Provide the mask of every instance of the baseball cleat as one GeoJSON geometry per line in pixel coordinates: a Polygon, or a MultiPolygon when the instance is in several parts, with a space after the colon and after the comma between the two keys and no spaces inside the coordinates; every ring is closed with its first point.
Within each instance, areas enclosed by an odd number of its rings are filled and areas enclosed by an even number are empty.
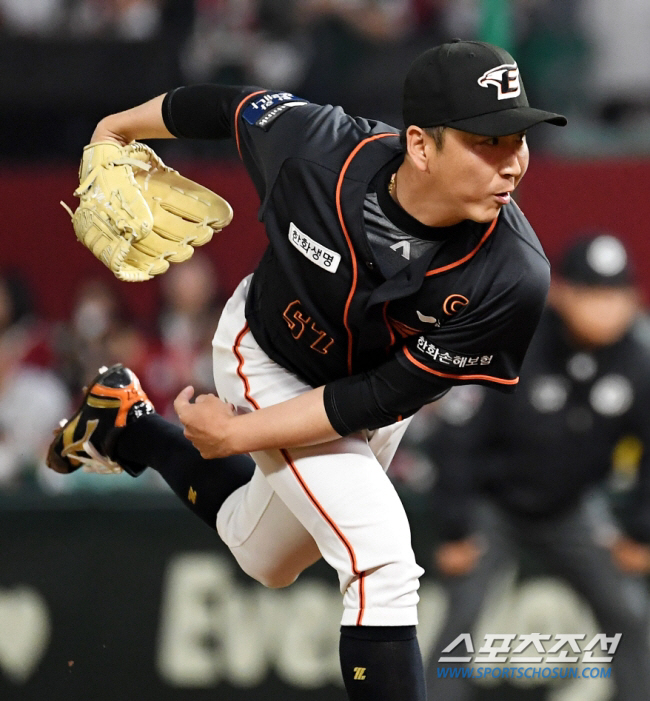
{"type": "Polygon", "coordinates": [[[138,466],[119,464],[112,459],[111,450],[121,430],[128,424],[144,415],[154,413],[154,407],[142,389],[134,372],[120,364],[108,368],[102,367],[86,391],[80,407],[70,419],[62,421],[49,448],[46,460],[48,467],[59,473],[68,474],[82,467],[84,471],[105,474],[112,474],[124,471],[135,476],[144,470],[138,466]]]}

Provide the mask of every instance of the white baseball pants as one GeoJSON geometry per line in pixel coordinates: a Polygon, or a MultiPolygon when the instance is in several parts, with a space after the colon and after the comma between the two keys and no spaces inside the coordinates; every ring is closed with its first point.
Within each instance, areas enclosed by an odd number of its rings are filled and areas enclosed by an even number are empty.
{"type": "MultiPolygon", "coordinates": [[[[409,525],[401,501],[385,472],[409,421],[404,421],[373,431],[365,431],[318,446],[254,452],[252,456],[257,466],[251,482],[235,491],[224,503],[217,516],[217,531],[246,573],[271,588],[289,585],[306,568],[322,556],[338,573],[344,606],[342,625],[396,626],[417,624],[418,583],[423,570],[415,563],[409,525]]],[[[244,413],[285,401],[311,389],[309,385],[270,359],[257,344],[246,324],[244,308],[250,278],[243,279],[224,309],[213,342],[214,377],[218,395],[244,413]]]]}

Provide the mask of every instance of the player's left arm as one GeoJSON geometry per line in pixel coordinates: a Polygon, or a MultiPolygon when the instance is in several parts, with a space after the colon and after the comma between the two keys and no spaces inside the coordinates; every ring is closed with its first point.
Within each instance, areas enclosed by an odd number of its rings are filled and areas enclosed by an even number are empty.
{"type": "Polygon", "coordinates": [[[255,87],[211,84],[200,84],[178,87],[132,108],[104,117],[97,125],[90,142],[112,141],[122,145],[138,140],[179,138],[186,139],[226,139],[234,136],[234,116],[237,107],[246,96],[257,91],[255,87]]]}
{"type": "Polygon", "coordinates": [[[127,110],[106,116],[98,123],[92,135],[90,143],[106,141],[111,141],[121,145],[125,145],[131,142],[146,139],[163,139],[176,138],[167,128],[162,113],[162,104],[166,95],[162,94],[146,102],[127,110]]]}

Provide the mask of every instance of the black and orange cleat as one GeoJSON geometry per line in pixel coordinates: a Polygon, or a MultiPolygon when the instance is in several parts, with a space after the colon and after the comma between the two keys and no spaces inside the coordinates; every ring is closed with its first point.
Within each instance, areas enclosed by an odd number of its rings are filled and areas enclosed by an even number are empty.
{"type": "Polygon", "coordinates": [[[54,471],[65,474],[73,472],[83,466],[85,471],[109,474],[125,471],[134,476],[143,471],[145,467],[115,462],[111,455],[111,450],[121,430],[129,423],[145,415],[154,413],[154,408],[144,392],[136,375],[120,363],[109,368],[100,368],[99,373],[89,385],[80,407],[70,419],[62,421],[49,448],[46,463],[54,471]]]}

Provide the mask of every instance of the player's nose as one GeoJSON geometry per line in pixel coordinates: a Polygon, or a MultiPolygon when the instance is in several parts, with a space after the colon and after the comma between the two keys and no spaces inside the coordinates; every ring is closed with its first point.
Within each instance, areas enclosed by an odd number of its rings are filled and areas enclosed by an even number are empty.
{"type": "Polygon", "coordinates": [[[523,165],[519,156],[519,152],[517,148],[512,148],[507,150],[501,162],[499,171],[502,176],[518,178],[523,174],[523,165]]]}

